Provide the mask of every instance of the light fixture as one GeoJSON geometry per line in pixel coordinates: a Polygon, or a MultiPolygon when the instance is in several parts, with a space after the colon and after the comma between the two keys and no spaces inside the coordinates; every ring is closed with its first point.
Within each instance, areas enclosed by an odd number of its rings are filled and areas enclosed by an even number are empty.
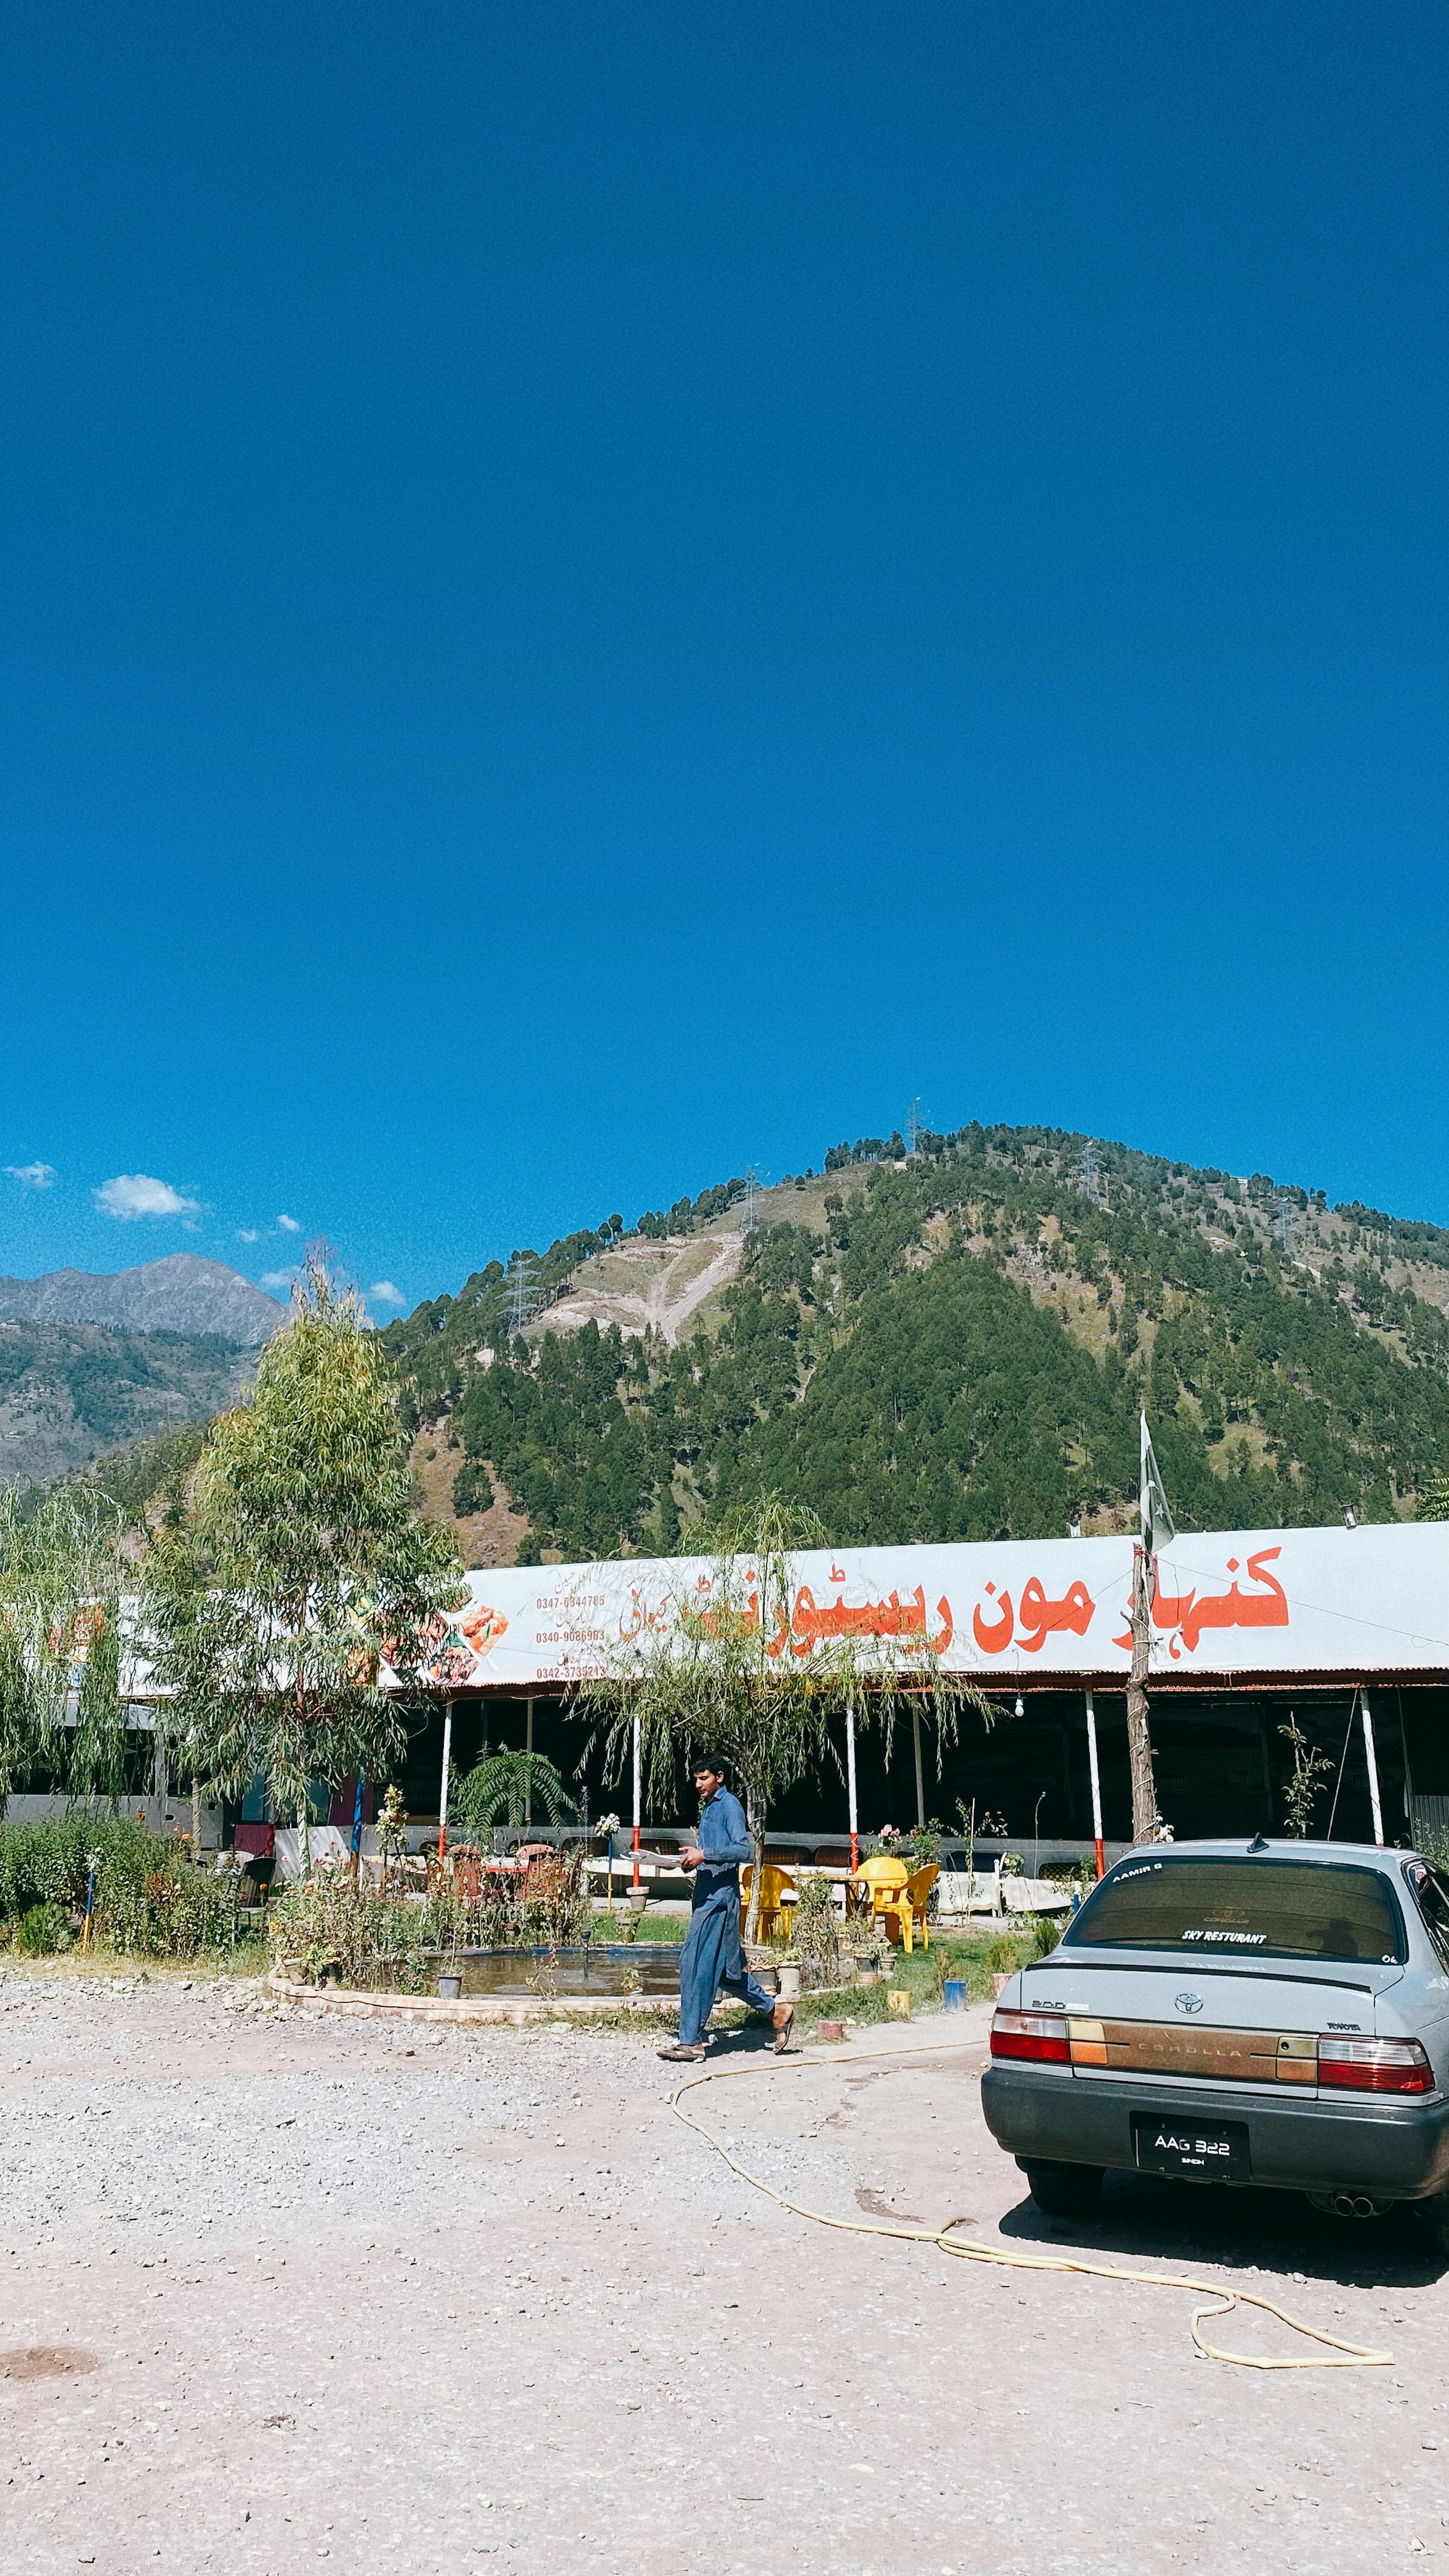
{"type": "Polygon", "coordinates": [[[1014,1715],[1020,1719],[1024,1714],[1024,1703],[1021,1695],[1018,1691],[1015,1702],[1014,1715]]]}
{"type": "Polygon", "coordinates": [[[1357,1527],[1356,1517],[1353,1507],[1350,1503],[1344,1509],[1343,1515],[1344,1525],[1347,1530],[1352,1531],[1357,1527]]]}
{"type": "Polygon", "coordinates": [[[1071,1513],[1069,1521],[1069,1537],[1073,1539],[1080,1539],[1082,1534],[1080,1508],[1074,1507],[1071,1513]]]}

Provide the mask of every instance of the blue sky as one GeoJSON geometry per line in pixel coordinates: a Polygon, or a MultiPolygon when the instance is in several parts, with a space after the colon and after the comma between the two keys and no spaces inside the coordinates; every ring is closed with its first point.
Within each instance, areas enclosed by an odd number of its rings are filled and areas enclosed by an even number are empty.
{"type": "Polygon", "coordinates": [[[1444,1024],[1446,20],[1438,5],[795,6],[275,6],[75,7],[11,10],[0,112],[0,822],[6,879],[0,1269],[111,1268],[185,1248],[278,1274],[312,1233],[412,1303],[507,1250],[757,1165],[776,1176],[905,1114],[1055,1123],[1449,1222],[1444,1024]]]}

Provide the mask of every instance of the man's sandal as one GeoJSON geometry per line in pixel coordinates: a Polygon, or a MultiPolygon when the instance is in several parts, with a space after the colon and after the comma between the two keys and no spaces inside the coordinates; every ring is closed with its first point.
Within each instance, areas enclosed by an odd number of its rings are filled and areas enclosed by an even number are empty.
{"type": "Polygon", "coordinates": [[[772,2015],[775,2033],[773,2045],[774,2053],[779,2054],[785,2053],[790,2037],[795,2017],[795,2007],[791,2004],[777,2004],[772,2015]],[[783,2021],[779,2017],[784,2013],[783,2021]]]}
{"type": "Polygon", "coordinates": [[[660,2049],[657,2053],[660,2058],[668,2062],[697,2063],[704,2059],[706,2051],[703,2045],[692,2047],[676,2044],[660,2049]]]}

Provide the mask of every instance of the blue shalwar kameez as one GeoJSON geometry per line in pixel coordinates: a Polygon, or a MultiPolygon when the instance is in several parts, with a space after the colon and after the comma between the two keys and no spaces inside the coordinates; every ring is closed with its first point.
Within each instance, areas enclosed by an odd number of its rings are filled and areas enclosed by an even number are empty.
{"type": "Polygon", "coordinates": [[[721,1785],[702,1809],[697,1845],[706,1856],[695,1877],[690,1928],[680,1962],[680,2047],[699,2046],[720,1988],[742,1997],[756,2011],[773,2014],[775,1998],[748,1973],[740,1935],[739,1865],[753,1857],[746,1819],[738,1798],[721,1785]]]}

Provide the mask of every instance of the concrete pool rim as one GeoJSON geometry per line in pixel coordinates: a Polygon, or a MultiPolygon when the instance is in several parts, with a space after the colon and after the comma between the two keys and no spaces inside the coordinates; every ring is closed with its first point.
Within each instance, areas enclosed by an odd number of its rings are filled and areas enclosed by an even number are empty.
{"type": "Polygon", "coordinates": [[[446,2000],[431,1996],[388,1996],[369,1991],[309,1985],[278,1965],[266,1978],[266,1991],[276,2002],[357,2017],[446,2024],[523,2026],[560,2019],[590,2020],[618,2015],[678,2018],[678,1994],[661,1996],[623,1995],[607,1997],[475,1997],[446,2000]]]}

